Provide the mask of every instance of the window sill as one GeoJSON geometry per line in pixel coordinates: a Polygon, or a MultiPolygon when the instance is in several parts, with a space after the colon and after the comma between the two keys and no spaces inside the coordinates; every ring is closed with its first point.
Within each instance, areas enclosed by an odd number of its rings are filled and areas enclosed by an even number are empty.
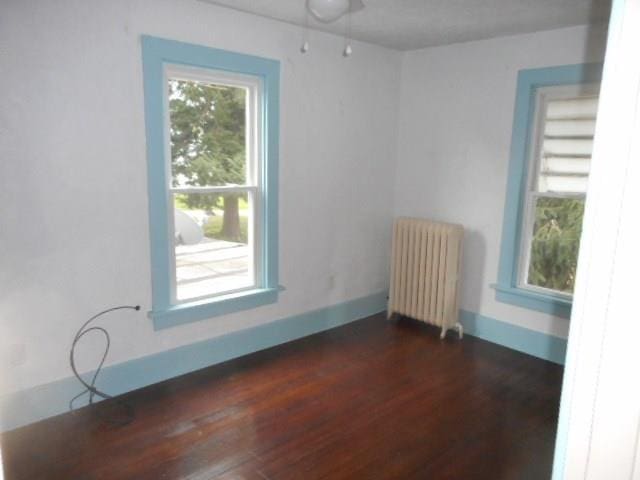
{"type": "Polygon", "coordinates": [[[496,290],[496,301],[546,313],[559,317],[570,319],[572,304],[572,300],[552,295],[548,295],[510,286],[505,286],[494,284],[490,286],[496,290]]]}
{"type": "Polygon", "coordinates": [[[223,296],[174,305],[167,308],[150,311],[148,315],[153,321],[155,331],[214,317],[254,308],[277,302],[279,291],[284,290],[283,286],[278,288],[270,288],[256,289],[229,294],[223,296]]]}

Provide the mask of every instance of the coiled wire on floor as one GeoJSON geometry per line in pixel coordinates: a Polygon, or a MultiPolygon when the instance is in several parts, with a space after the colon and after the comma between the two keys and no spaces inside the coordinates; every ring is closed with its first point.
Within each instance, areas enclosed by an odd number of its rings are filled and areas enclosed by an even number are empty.
{"type": "Polygon", "coordinates": [[[107,415],[100,409],[96,410],[101,419],[110,424],[118,426],[126,425],[133,421],[135,414],[133,407],[129,404],[112,396],[100,390],[95,385],[110,350],[111,340],[108,332],[104,327],[98,326],[88,326],[93,322],[104,315],[121,310],[131,310],[140,311],[140,306],[123,305],[106,309],[98,313],[90,318],[80,327],[73,340],[70,351],[70,365],[74,375],[85,388],[84,390],[72,398],[69,403],[69,410],[74,411],[74,402],[85,395],[89,395],[88,404],[92,405],[96,396],[106,400],[112,400],[120,411],[118,415],[107,415]],[[79,341],[86,335],[93,332],[101,333],[104,337],[106,342],[104,352],[98,366],[93,374],[90,382],[87,382],[78,372],[75,360],[75,349],[79,341]]]}

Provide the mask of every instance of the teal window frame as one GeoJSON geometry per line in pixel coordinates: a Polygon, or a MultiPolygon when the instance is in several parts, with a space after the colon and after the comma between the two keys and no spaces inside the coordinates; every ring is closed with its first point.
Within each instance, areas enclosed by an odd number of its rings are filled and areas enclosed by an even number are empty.
{"type": "Polygon", "coordinates": [[[493,285],[498,301],[566,318],[570,317],[573,299],[551,293],[543,293],[518,287],[518,273],[521,245],[525,197],[528,180],[530,153],[538,89],[551,86],[561,86],[600,83],[603,63],[585,63],[580,64],[521,70],[518,72],[511,147],[504,212],[499,266],[497,283],[493,285]]]}
{"type": "Polygon", "coordinates": [[[155,330],[275,303],[278,299],[278,189],[280,62],[276,60],[149,36],[143,35],[141,39],[147,157],[152,292],[152,308],[148,315],[153,321],[155,330]],[[261,120],[262,135],[261,164],[260,206],[262,218],[261,239],[261,276],[255,289],[221,295],[190,302],[171,304],[171,256],[173,252],[173,238],[170,234],[169,209],[167,192],[170,182],[169,173],[165,161],[168,142],[165,137],[166,97],[165,67],[171,65],[192,67],[259,77],[262,85],[261,120]]]}

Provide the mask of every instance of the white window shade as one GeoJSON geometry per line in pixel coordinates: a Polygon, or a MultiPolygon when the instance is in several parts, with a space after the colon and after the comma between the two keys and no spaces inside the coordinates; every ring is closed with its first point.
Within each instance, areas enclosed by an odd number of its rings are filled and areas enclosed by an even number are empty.
{"type": "Polygon", "coordinates": [[[569,99],[551,100],[547,102],[546,117],[549,120],[565,120],[588,119],[595,119],[597,112],[598,100],[598,96],[585,96],[569,99]]]}
{"type": "Polygon", "coordinates": [[[543,136],[541,140],[537,187],[537,192],[574,193],[585,193],[589,173],[598,101],[598,96],[584,96],[570,99],[548,99],[545,104],[543,124],[543,136]]]}

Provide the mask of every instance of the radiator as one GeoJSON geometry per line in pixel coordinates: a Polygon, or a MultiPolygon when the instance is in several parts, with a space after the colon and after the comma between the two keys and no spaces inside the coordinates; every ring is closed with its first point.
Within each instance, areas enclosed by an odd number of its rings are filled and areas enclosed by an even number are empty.
{"type": "Polygon", "coordinates": [[[446,335],[447,330],[455,328],[462,339],[462,327],[458,321],[459,299],[459,289],[462,253],[463,226],[454,224],[442,223],[413,218],[397,218],[394,225],[392,244],[390,289],[388,307],[389,319],[394,313],[409,317],[441,327],[441,339],[446,335]]]}

